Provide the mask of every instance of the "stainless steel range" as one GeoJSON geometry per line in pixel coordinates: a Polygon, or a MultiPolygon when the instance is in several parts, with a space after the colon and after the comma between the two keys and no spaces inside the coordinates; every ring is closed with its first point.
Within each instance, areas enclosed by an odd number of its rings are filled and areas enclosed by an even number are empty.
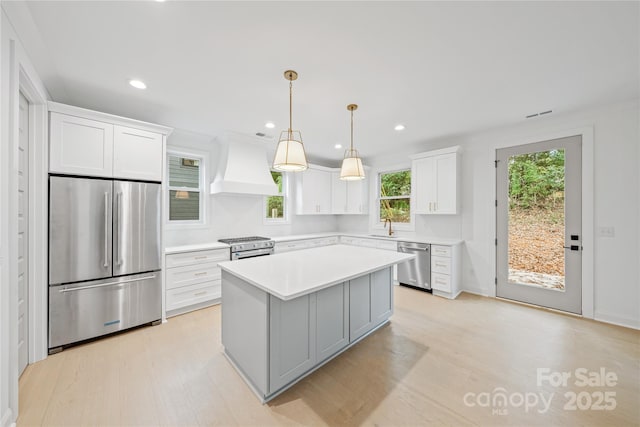
{"type": "Polygon", "coordinates": [[[236,260],[246,258],[269,255],[273,254],[274,250],[275,242],[269,238],[257,236],[252,236],[248,237],[219,239],[219,242],[225,243],[230,245],[230,260],[236,260]]]}

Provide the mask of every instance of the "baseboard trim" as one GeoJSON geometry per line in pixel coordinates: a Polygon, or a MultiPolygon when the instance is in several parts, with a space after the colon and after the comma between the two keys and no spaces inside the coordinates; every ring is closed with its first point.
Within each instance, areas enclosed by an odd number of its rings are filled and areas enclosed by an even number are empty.
{"type": "Polygon", "coordinates": [[[465,288],[460,292],[463,292],[476,295],[485,297],[489,297],[488,293],[482,288],[465,288]]]}
{"type": "Polygon", "coordinates": [[[16,422],[12,422],[12,412],[11,408],[6,408],[5,412],[3,413],[1,418],[0,419],[0,426],[5,427],[12,427],[16,426],[16,422]]]}
{"type": "Polygon", "coordinates": [[[631,319],[608,313],[596,310],[594,314],[594,320],[600,321],[602,322],[633,329],[640,330],[640,320],[636,319],[631,319]]]}

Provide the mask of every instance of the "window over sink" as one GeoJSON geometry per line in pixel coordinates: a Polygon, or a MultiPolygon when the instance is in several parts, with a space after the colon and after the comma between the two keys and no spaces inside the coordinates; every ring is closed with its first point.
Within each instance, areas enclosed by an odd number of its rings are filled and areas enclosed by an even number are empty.
{"type": "Polygon", "coordinates": [[[405,169],[403,170],[380,172],[378,175],[378,190],[377,217],[379,223],[382,223],[389,218],[393,223],[404,224],[411,224],[412,220],[411,209],[411,169],[405,169]]]}
{"type": "Polygon", "coordinates": [[[203,181],[204,173],[204,157],[192,154],[175,152],[168,151],[167,155],[168,169],[168,188],[169,194],[168,201],[169,205],[168,214],[168,222],[174,224],[204,224],[204,185],[203,181]]]}

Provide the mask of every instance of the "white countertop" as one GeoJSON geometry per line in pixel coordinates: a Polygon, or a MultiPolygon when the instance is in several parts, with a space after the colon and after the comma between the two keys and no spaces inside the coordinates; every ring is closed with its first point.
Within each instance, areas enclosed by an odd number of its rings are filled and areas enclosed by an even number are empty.
{"type": "Polygon", "coordinates": [[[385,250],[344,245],[333,245],[315,248],[241,260],[222,262],[218,264],[222,269],[263,290],[283,300],[290,300],[381,269],[412,259],[415,255],[401,253],[385,250]]]}
{"type": "Polygon", "coordinates": [[[419,235],[414,233],[403,233],[403,235],[395,235],[391,237],[385,236],[385,230],[379,231],[381,232],[368,234],[362,233],[334,232],[329,232],[310,234],[293,235],[273,237],[272,239],[277,243],[282,242],[320,238],[334,236],[347,236],[352,237],[373,239],[397,241],[409,242],[426,243],[440,245],[449,245],[451,246],[460,244],[464,241],[460,239],[452,239],[435,237],[419,235]]]}
{"type": "Polygon", "coordinates": [[[165,254],[172,254],[188,252],[195,251],[207,250],[216,249],[229,249],[229,245],[219,242],[211,242],[209,243],[177,246],[165,248],[165,254]]]}
{"type": "MultiPolygon", "coordinates": [[[[414,233],[405,233],[401,236],[385,237],[384,230],[377,233],[368,234],[362,233],[328,232],[282,236],[272,237],[276,243],[327,237],[336,236],[347,236],[351,237],[384,240],[423,243],[452,246],[460,244],[464,241],[460,239],[450,239],[417,235],[414,233]]],[[[224,249],[229,248],[229,245],[219,242],[212,242],[200,244],[188,245],[168,247],[164,249],[166,254],[172,254],[203,250],[220,249],[224,249]]]]}

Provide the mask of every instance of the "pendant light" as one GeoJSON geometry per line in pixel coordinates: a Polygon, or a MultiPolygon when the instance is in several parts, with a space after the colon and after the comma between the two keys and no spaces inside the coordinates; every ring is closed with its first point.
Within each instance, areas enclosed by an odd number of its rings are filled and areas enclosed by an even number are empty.
{"type": "Polygon", "coordinates": [[[307,169],[308,165],[300,131],[292,130],[292,82],[298,78],[297,72],[292,70],[288,70],[284,72],[284,76],[289,82],[289,99],[290,103],[289,114],[289,127],[286,131],[282,131],[279,140],[273,162],[273,168],[280,171],[303,171],[307,169]]]}
{"type": "Polygon", "coordinates": [[[358,151],[353,148],[353,111],[359,107],[355,104],[350,104],[346,107],[351,113],[351,140],[350,149],[346,150],[345,153],[341,168],[340,177],[341,180],[360,180],[365,178],[364,169],[358,151]]]}

